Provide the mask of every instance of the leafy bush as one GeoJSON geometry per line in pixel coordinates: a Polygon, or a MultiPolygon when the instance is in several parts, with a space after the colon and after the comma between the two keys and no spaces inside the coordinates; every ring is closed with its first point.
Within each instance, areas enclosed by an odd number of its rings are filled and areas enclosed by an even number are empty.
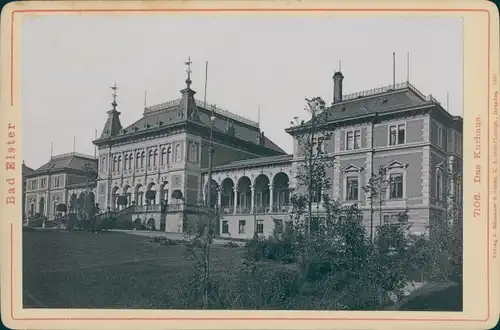
{"type": "Polygon", "coordinates": [[[239,245],[231,241],[226,242],[223,246],[223,247],[230,248],[238,248],[239,246],[239,245]]]}

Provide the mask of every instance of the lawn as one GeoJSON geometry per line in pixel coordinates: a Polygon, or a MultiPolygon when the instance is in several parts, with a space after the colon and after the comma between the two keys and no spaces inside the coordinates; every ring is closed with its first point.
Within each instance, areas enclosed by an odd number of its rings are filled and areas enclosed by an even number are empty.
{"type": "MultiPolygon", "coordinates": [[[[23,232],[23,299],[25,308],[179,308],[179,288],[183,286],[192,270],[193,263],[184,258],[185,247],[181,245],[161,245],[153,243],[151,238],[118,233],[56,232],[23,232]]],[[[239,265],[244,252],[242,248],[230,248],[214,245],[212,249],[211,269],[214,276],[232,277],[230,271],[239,265]]]]}

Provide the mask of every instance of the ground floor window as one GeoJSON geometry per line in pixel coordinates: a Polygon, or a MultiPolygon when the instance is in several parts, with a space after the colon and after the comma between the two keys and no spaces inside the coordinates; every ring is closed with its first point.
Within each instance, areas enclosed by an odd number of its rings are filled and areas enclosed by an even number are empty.
{"type": "Polygon", "coordinates": [[[256,226],[256,230],[257,234],[263,234],[264,224],[263,225],[263,220],[257,220],[256,226]]]}
{"type": "Polygon", "coordinates": [[[238,233],[241,234],[245,233],[245,230],[246,220],[239,220],[239,226],[238,233]]]}
{"type": "Polygon", "coordinates": [[[227,220],[223,220],[222,223],[222,233],[224,234],[228,234],[229,232],[228,222],[227,220]]]}
{"type": "Polygon", "coordinates": [[[398,221],[398,214],[384,214],[383,217],[383,222],[386,224],[397,223],[398,221]]]}

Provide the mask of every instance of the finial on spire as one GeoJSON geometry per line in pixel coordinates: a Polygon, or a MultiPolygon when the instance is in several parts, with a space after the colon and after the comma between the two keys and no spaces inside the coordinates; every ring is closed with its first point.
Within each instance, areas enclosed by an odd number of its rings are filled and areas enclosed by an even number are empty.
{"type": "Polygon", "coordinates": [[[190,88],[190,86],[192,82],[190,78],[191,72],[191,67],[192,61],[191,63],[190,57],[188,57],[188,61],[184,63],[187,67],[186,71],[188,75],[186,81],[187,88],[190,88]]]}
{"type": "Polygon", "coordinates": [[[116,98],[117,94],[116,91],[118,88],[116,84],[117,83],[113,83],[113,85],[109,87],[113,90],[112,94],[113,98],[113,102],[110,104],[113,106],[113,110],[116,110],[117,102],[116,103],[116,98]]]}

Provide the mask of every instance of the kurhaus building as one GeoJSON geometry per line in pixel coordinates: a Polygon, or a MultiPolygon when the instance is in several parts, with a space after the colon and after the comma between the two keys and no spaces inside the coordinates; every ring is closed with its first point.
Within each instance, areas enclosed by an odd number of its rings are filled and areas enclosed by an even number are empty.
{"type": "MultiPolygon", "coordinates": [[[[290,191],[300,191],[296,181],[297,169],[304,155],[297,137],[299,127],[291,127],[286,130],[295,140],[293,154],[289,155],[264,135],[257,123],[214,106],[208,106],[195,99],[196,92],[191,89],[190,69],[180,99],[144,108],[143,117],[125,128],[121,125],[115,99],[100,137],[93,142],[98,148],[98,179],[96,191],[97,201],[102,209],[120,210],[120,214],[142,222],[158,230],[181,233],[189,219],[198,217],[205,212],[208,188],[209,145],[212,140],[213,157],[211,205],[219,209],[219,232],[222,237],[249,238],[255,234],[269,235],[277,224],[289,218],[290,191]],[[126,196],[126,205],[119,203],[119,196],[126,196]]],[[[365,226],[393,221],[398,213],[407,210],[415,231],[424,232],[429,224],[445,207],[446,189],[461,199],[462,189],[460,176],[450,182],[445,175],[454,162],[461,173],[462,159],[462,118],[450,114],[431,96],[425,96],[408,82],[342,96],[343,75],[337,71],[333,77],[334,87],[333,103],[316,116],[321,120],[322,130],[330,132],[322,144],[323,153],[334,156],[334,164],[327,173],[332,185],[329,194],[346,205],[357,203],[363,212],[365,226]],[[373,201],[363,188],[382,165],[390,182],[383,194],[383,202],[373,201]]],[[[321,221],[323,209],[320,202],[313,206],[315,216],[311,221],[321,221]]]]}

